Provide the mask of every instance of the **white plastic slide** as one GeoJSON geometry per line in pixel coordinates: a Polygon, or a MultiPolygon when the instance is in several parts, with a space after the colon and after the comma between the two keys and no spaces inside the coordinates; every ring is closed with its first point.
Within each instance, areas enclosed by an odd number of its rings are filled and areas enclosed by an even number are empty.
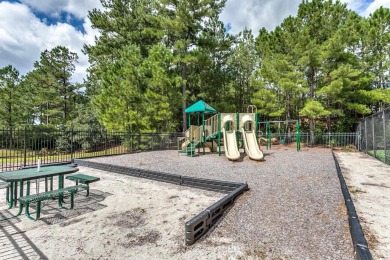
{"type": "Polygon", "coordinates": [[[228,131],[228,133],[224,127],[221,129],[223,130],[224,146],[225,154],[228,159],[234,161],[240,159],[240,155],[239,150],[237,145],[236,136],[236,130],[228,131]]]}
{"type": "Polygon", "coordinates": [[[186,150],[187,146],[191,143],[189,142],[191,141],[187,140],[183,143],[182,142],[182,147],[181,145],[182,150],[186,150]]]}
{"type": "Polygon", "coordinates": [[[254,160],[264,160],[264,155],[260,149],[256,139],[255,131],[254,130],[250,131],[245,131],[245,130],[242,126],[241,130],[243,137],[245,148],[245,150],[249,157],[254,160]]]}

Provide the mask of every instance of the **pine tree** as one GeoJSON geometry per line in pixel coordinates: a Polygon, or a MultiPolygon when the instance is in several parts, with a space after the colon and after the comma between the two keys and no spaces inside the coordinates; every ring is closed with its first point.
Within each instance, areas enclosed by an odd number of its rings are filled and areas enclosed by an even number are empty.
{"type": "Polygon", "coordinates": [[[23,117],[25,110],[23,102],[23,95],[25,94],[22,89],[20,83],[19,72],[13,67],[10,65],[0,69],[0,126],[7,129],[12,130],[18,126],[24,123],[23,117]]]}
{"type": "Polygon", "coordinates": [[[33,100],[39,111],[40,123],[65,126],[68,119],[69,119],[74,107],[74,102],[73,98],[78,85],[74,84],[71,80],[73,74],[75,70],[75,63],[77,62],[78,58],[77,54],[62,46],[58,46],[50,50],[46,50],[41,53],[40,60],[34,63],[34,70],[28,73],[25,78],[23,84],[28,88],[33,100]]]}
{"type": "Polygon", "coordinates": [[[175,60],[181,69],[182,87],[182,127],[184,132],[187,128],[187,116],[184,111],[187,106],[187,98],[188,65],[197,62],[199,58],[194,50],[199,44],[199,35],[206,30],[205,25],[207,20],[218,16],[224,6],[226,0],[190,0],[186,1],[166,0],[160,0],[160,14],[162,18],[162,27],[165,31],[168,38],[168,41],[167,45],[172,47],[175,60]]]}
{"type": "Polygon", "coordinates": [[[101,83],[98,94],[94,97],[92,101],[97,113],[100,122],[109,130],[129,132],[139,132],[147,128],[147,123],[145,110],[142,101],[142,82],[144,78],[141,65],[142,59],[140,49],[136,46],[128,46],[118,53],[119,57],[116,61],[108,65],[106,70],[102,75],[101,83]]]}

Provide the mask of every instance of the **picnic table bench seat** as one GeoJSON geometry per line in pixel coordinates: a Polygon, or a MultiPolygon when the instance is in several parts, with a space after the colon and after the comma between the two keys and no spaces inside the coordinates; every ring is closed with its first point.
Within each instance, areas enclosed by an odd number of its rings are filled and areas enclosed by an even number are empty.
{"type": "Polygon", "coordinates": [[[0,188],[7,188],[11,185],[9,184],[11,183],[7,182],[0,181],[0,188]]]}
{"type": "Polygon", "coordinates": [[[69,175],[71,176],[66,176],[66,179],[73,181],[75,181],[77,186],[79,183],[79,182],[88,186],[87,192],[86,196],[89,196],[89,184],[100,180],[101,179],[93,176],[92,176],[81,173],[77,173],[79,174],[69,175]]]}
{"type": "Polygon", "coordinates": [[[41,203],[42,201],[52,199],[59,199],[59,206],[62,208],[69,209],[62,206],[62,198],[70,195],[70,209],[74,208],[74,195],[77,191],[81,189],[88,190],[88,185],[77,185],[73,186],[50,191],[41,193],[24,196],[19,198],[20,203],[25,205],[25,213],[28,218],[34,221],[40,219],[41,203]],[[36,203],[36,218],[32,217],[29,212],[29,207],[30,203],[36,203]]]}

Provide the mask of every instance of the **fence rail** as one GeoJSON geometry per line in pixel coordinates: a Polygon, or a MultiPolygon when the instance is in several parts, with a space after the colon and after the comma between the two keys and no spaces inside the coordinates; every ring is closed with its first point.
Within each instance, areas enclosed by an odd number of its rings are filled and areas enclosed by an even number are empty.
{"type": "Polygon", "coordinates": [[[75,158],[81,158],[123,154],[144,151],[172,149],[177,149],[177,138],[182,136],[182,133],[165,134],[157,133],[149,133],[133,134],[117,132],[99,131],[92,132],[88,131],[40,131],[24,129],[25,130],[0,130],[0,157],[1,171],[8,171],[15,170],[21,167],[32,166],[36,165],[38,159],[40,159],[42,164],[46,164],[64,162],[70,161],[75,158]]]}
{"type": "MultiPolygon", "coordinates": [[[[320,134],[315,134],[315,143],[317,146],[328,147],[351,147],[359,149],[360,145],[360,137],[358,133],[324,133],[320,134]]],[[[297,141],[297,133],[271,133],[271,139],[276,137],[277,142],[284,144],[289,144],[297,141]]],[[[306,132],[302,132],[299,137],[301,144],[305,145],[309,145],[310,134],[306,132]]],[[[258,137],[266,138],[265,134],[259,130],[258,137]]]]}
{"type": "Polygon", "coordinates": [[[361,138],[361,145],[360,150],[382,161],[387,164],[390,164],[390,109],[387,109],[372,115],[366,118],[359,123],[356,130],[360,134],[361,138]]]}
{"type": "MultiPolygon", "coordinates": [[[[184,133],[149,133],[133,134],[117,132],[99,131],[75,131],[31,130],[27,129],[21,130],[0,130],[0,157],[1,171],[10,171],[23,167],[36,165],[38,158],[44,164],[68,162],[75,158],[81,158],[123,154],[143,151],[162,150],[170,149],[174,150],[178,149],[178,138],[183,137],[184,133]]],[[[390,109],[367,118],[358,124],[356,133],[327,133],[315,135],[316,144],[325,147],[352,147],[364,152],[390,165],[390,109]]],[[[297,135],[293,133],[272,133],[272,137],[276,138],[281,143],[289,144],[296,141],[297,135]]],[[[309,144],[309,133],[304,132],[300,134],[301,144],[309,144]]],[[[260,130],[257,137],[266,137],[260,130]]]]}

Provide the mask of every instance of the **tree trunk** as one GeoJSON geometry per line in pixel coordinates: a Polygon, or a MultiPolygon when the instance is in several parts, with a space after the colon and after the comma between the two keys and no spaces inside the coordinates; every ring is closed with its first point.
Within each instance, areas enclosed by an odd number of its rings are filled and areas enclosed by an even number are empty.
{"type": "Polygon", "coordinates": [[[290,144],[292,142],[291,133],[291,128],[290,130],[291,126],[289,121],[291,118],[291,110],[290,101],[290,97],[291,96],[287,95],[287,108],[286,121],[288,121],[286,126],[287,128],[287,144],[290,144]]]}
{"type": "Polygon", "coordinates": [[[310,119],[309,124],[310,140],[310,146],[314,146],[315,144],[314,127],[315,129],[314,124],[314,119],[310,119]]]}
{"type": "Polygon", "coordinates": [[[182,94],[183,98],[182,109],[183,122],[182,123],[182,130],[184,133],[187,129],[187,114],[185,113],[186,105],[187,107],[186,96],[186,91],[187,87],[186,83],[187,79],[187,65],[186,63],[182,63],[182,79],[184,82],[182,86],[182,94]]]}
{"type": "Polygon", "coordinates": [[[67,97],[68,96],[64,95],[64,110],[63,114],[64,124],[66,124],[67,118],[67,97]]]}
{"type": "MultiPolygon", "coordinates": [[[[310,88],[310,95],[309,97],[314,100],[315,96],[315,69],[314,67],[310,67],[310,79],[309,77],[310,83],[309,82],[310,88]]],[[[315,128],[314,119],[310,119],[309,122],[310,141],[310,146],[314,146],[315,145],[315,141],[314,132],[315,128]]]]}

